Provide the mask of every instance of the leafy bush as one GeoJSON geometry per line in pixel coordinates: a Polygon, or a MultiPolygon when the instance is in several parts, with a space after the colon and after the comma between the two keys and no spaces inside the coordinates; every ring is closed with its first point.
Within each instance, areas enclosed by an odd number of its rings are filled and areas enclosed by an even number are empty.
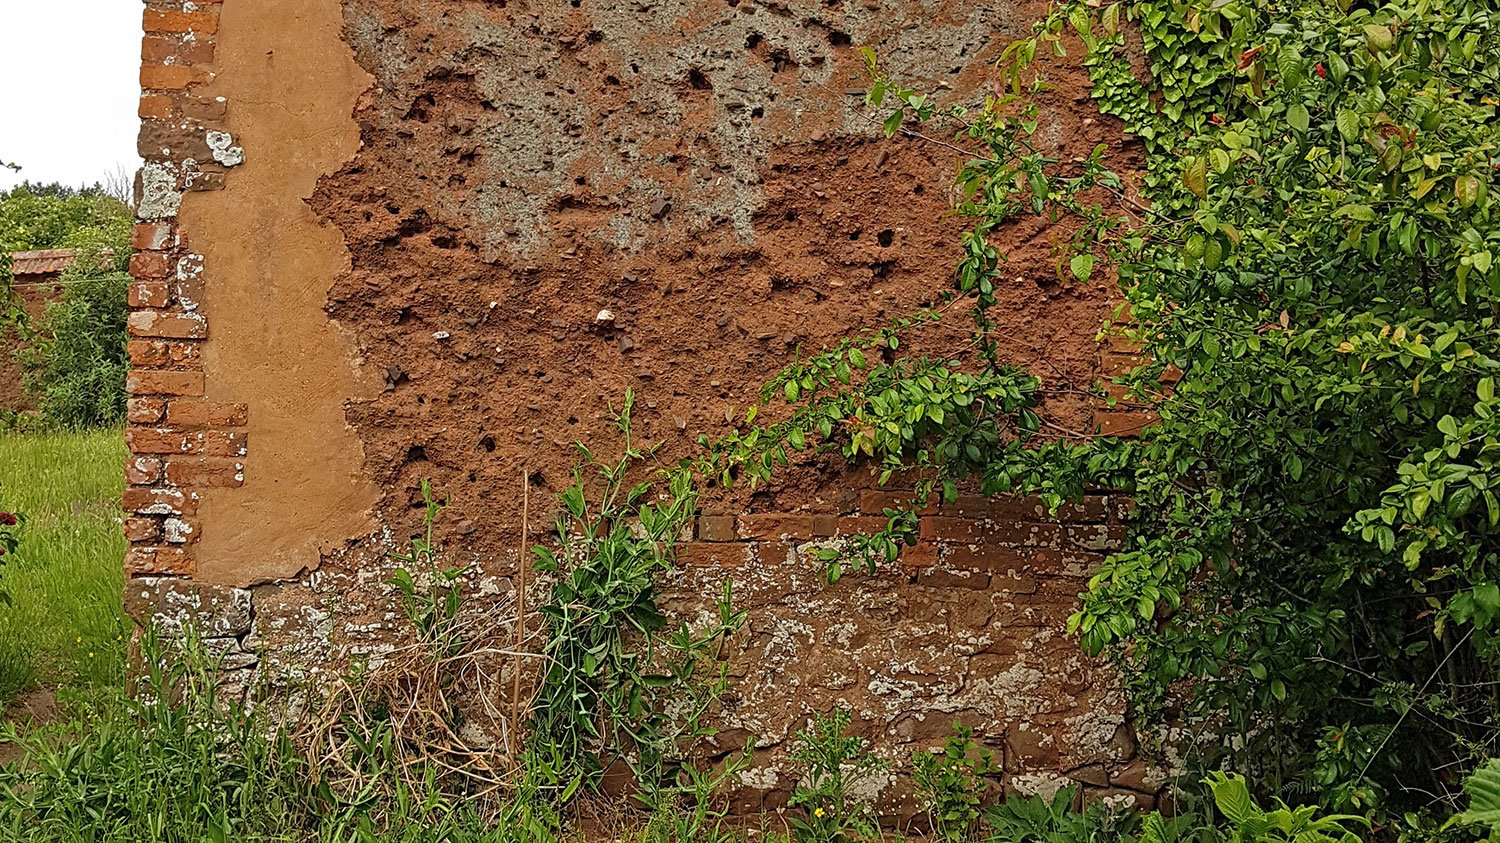
{"type": "Polygon", "coordinates": [[[934,834],[942,841],[960,841],[970,839],[978,825],[981,804],[985,801],[988,789],[985,777],[997,774],[1001,771],[990,752],[978,748],[972,740],[973,730],[961,724],[955,724],[955,734],[946,741],[941,753],[917,752],[913,754],[913,783],[926,802],[934,834]]]}
{"type": "MultiPolygon", "coordinates": [[[[1095,803],[1079,809],[1080,789],[1077,785],[1061,788],[1049,798],[1041,796],[1016,796],[1008,798],[984,811],[984,821],[992,835],[987,839],[1000,843],[1122,843],[1137,843],[1134,831],[1142,826],[1142,817],[1132,810],[1095,803]]],[[[1142,843],[1165,843],[1179,838],[1159,836],[1167,829],[1160,817],[1152,815],[1148,830],[1157,837],[1141,837],[1142,843]]]]}
{"type": "Polygon", "coordinates": [[[129,254],[127,229],[100,232],[80,248],[78,259],[62,274],[62,297],[48,304],[44,315],[31,333],[29,345],[16,352],[24,367],[24,387],[37,398],[43,417],[56,426],[74,429],[118,424],[123,420],[126,397],[124,387],[127,368],[126,296],[130,280],[126,270],[129,254]]]}
{"type": "MultiPolygon", "coordinates": [[[[1338,807],[1445,811],[1454,787],[1444,772],[1500,750],[1500,699],[1490,692],[1500,663],[1500,429],[1494,377],[1500,369],[1500,223],[1500,121],[1493,87],[1500,62],[1500,10],[1492,0],[1400,0],[1382,5],[1296,0],[1270,5],[1240,0],[1066,0],[1000,60],[1006,90],[973,107],[907,88],[883,74],[871,54],[871,105],[888,108],[887,135],[916,122],[948,121],[967,157],[958,177],[958,214],[973,224],[963,238],[951,293],[973,305],[974,338],[941,360],[899,358],[902,325],[793,363],[774,384],[792,409],[787,422],[757,426],[754,413],[714,451],[720,478],[762,482],[797,449],[830,449],[952,499],[965,481],[988,493],[1038,494],[1052,506],[1094,484],[1116,487],[1137,501],[1128,545],[1094,575],[1069,626],[1090,652],[1109,654],[1124,670],[1142,722],[1174,717],[1193,725],[1189,759],[1199,770],[1244,769],[1269,793],[1312,781],[1338,807]],[[997,362],[991,309],[1005,280],[999,231],[1025,213],[1063,221],[1073,233],[1056,257],[1060,277],[1087,281],[1104,256],[1117,268],[1131,318],[1110,336],[1150,361],[1125,379],[1125,403],[1158,419],[1136,440],[1073,437],[1039,422],[1036,379],[997,362]],[[1064,52],[1065,35],[1083,42],[1096,100],[1146,147],[1140,201],[1106,165],[1108,149],[1043,151],[1035,92],[1047,86],[1039,52],[1064,52]],[[1125,38],[1129,19],[1142,34],[1148,79],[1138,79],[1125,38]],[[885,362],[865,365],[872,346],[885,362]]],[[[892,552],[909,537],[909,523],[893,514],[881,546],[892,552]]]]}

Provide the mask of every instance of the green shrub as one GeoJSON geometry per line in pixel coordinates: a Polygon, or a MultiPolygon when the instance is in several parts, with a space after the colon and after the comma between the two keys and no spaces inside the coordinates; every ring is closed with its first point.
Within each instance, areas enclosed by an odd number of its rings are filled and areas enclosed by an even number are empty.
{"type": "Polygon", "coordinates": [[[986,796],[987,785],[985,777],[999,773],[1001,768],[995,764],[992,754],[977,747],[972,739],[973,731],[962,724],[955,724],[955,734],[946,741],[941,753],[919,752],[913,754],[913,782],[927,804],[933,832],[940,840],[953,842],[971,839],[981,815],[980,807],[986,796]]]}
{"type": "Polygon", "coordinates": [[[114,425],[123,421],[126,397],[124,387],[128,361],[126,353],[126,297],[130,279],[125,269],[129,257],[127,228],[95,231],[79,249],[79,258],[63,273],[61,298],[48,304],[42,317],[33,327],[29,344],[17,352],[24,369],[24,386],[36,399],[44,419],[56,426],[72,429],[114,425]]]}

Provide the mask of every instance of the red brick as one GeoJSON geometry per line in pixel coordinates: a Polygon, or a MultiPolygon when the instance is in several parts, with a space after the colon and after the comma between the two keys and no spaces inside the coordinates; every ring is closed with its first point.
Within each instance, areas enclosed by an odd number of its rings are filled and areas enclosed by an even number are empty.
{"type": "Polygon", "coordinates": [[[135,454],[193,454],[202,453],[204,446],[204,432],[186,432],[178,430],[153,428],[132,427],[125,431],[126,446],[135,454]]]}
{"type": "Polygon", "coordinates": [[[812,538],[812,515],[802,514],[765,513],[740,516],[738,520],[738,530],[740,537],[748,539],[767,539],[788,538],[806,540],[812,538]]]}
{"type": "Polygon", "coordinates": [[[165,401],[161,399],[141,398],[132,398],[127,401],[127,421],[137,424],[154,424],[163,418],[165,410],[165,401]]]}
{"type": "Polygon", "coordinates": [[[174,267],[173,263],[166,253],[152,251],[136,252],[131,256],[129,269],[132,276],[138,279],[158,279],[165,278],[171,275],[174,267]]]}
{"type": "Polygon", "coordinates": [[[205,457],[180,457],[167,460],[165,470],[168,481],[175,485],[189,487],[238,487],[243,485],[243,463],[232,459],[205,457]]]}
{"type": "Polygon", "coordinates": [[[181,90],[208,80],[209,74],[204,71],[184,65],[142,65],[140,72],[140,84],[144,90],[181,90]]]}
{"type": "Polygon", "coordinates": [[[1087,496],[1079,502],[1064,503],[1058,510],[1055,516],[1048,513],[1047,507],[1040,498],[1032,497],[960,495],[954,502],[943,504],[940,509],[941,515],[974,518],[995,518],[1016,520],[1080,522],[1092,522],[1103,521],[1107,514],[1105,497],[1097,495],[1087,496]]]}
{"type": "Polygon", "coordinates": [[[127,487],[122,498],[122,506],[125,512],[154,515],[173,515],[194,514],[196,510],[196,500],[179,489],[127,487]]]}
{"type": "Polygon", "coordinates": [[[913,501],[914,491],[863,490],[859,495],[859,511],[866,515],[882,515],[885,509],[912,510],[924,515],[936,513],[938,501],[936,494],[927,505],[918,507],[918,502],[913,501]]]}
{"type": "Polygon", "coordinates": [[[831,537],[838,534],[839,516],[830,514],[814,514],[812,518],[812,534],[816,537],[831,537]]]}
{"type": "Polygon", "coordinates": [[[1110,552],[1118,550],[1123,546],[1126,531],[1122,525],[1078,525],[1068,525],[1064,530],[1064,538],[1073,545],[1086,550],[1098,552],[1110,552]]]}
{"type": "Polygon", "coordinates": [[[201,351],[199,343],[195,341],[175,341],[140,339],[132,339],[127,342],[127,354],[133,366],[148,369],[201,369],[201,351]]]}
{"type": "Polygon", "coordinates": [[[176,517],[168,517],[162,524],[162,530],[163,540],[170,544],[183,545],[196,541],[200,532],[198,522],[176,517]]]}
{"type": "MultiPolygon", "coordinates": [[[[1074,548],[1027,548],[1020,551],[1019,561],[1027,570],[1045,578],[1078,577],[1090,576],[1103,563],[1104,555],[1091,553],[1074,548]]],[[[969,549],[955,547],[950,549],[950,558],[960,558],[956,555],[969,549]]],[[[996,548],[987,548],[978,552],[994,553],[996,548]]],[[[1075,587],[1068,586],[1069,590],[1077,591],[1075,587]]],[[[1004,570],[1012,566],[996,570],[1004,570]]]]}
{"type": "Polygon", "coordinates": [[[149,370],[138,369],[130,371],[127,375],[127,391],[134,395],[178,395],[201,396],[205,390],[205,375],[201,372],[149,370]]]}
{"type": "Polygon", "coordinates": [[[169,59],[175,57],[178,48],[182,42],[182,38],[166,35],[147,35],[142,39],[141,56],[142,62],[146,64],[164,64],[169,59]]]}
{"type": "Polygon", "coordinates": [[[241,457],[246,454],[247,446],[247,434],[243,432],[225,431],[208,431],[203,434],[204,438],[203,453],[208,456],[241,457]]]}
{"type": "Polygon", "coordinates": [[[127,541],[134,543],[151,542],[158,541],[161,537],[161,519],[149,517],[129,517],[124,520],[124,535],[127,541]]]}
{"type": "Polygon", "coordinates": [[[945,542],[974,543],[995,546],[1057,546],[1062,537],[1062,527],[1058,524],[967,519],[937,516],[922,518],[918,534],[924,539],[945,542]]]}
{"type": "Polygon", "coordinates": [[[676,558],[680,564],[690,567],[711,567],[732,568],[741,566],[745,563],[747,544],[716,541],[683,542],[676,547],[676,558]]]}
{"type": "Polygon", "coordinates": [[[162,462],[159,458],[144,456],[132,456],[126,460],[124,475],[127,483],[131,485],[148,485],[160,481],[162,474],[162,462]]]}
{"type": "Polygon", "coordinates": [[[882,516],[848,516],[839,518],[837,522],[836,535],[842,536],[859,535],[871,535],[886,530],[890,524],[890,519],[882,516]]]}
{"type": "Polygon", "coordinates": [[[1125,376],[1141,366],[1146,362],[1146,358],[1140,354],[1130,353],[1104,352],[1100,354],[1100,374],[1106,378],[1115,378],[1125,376]]]}
{"type": "Polygon", "coordinates": [[[227,116],[227,102],[221,98],[191,97],[183,100],[181,104],[184,115],[190,119],[212,123],[222,122],[227,116]]]}
{"type": "Polygon", "coordinates": [[[172,244],[174,229],[173,224],[168,222],[153,222],[149,223],[137,223],[132,230],[132,245],[133,249],[150,251],[168,249],[172,244]]]}
{"type": "Polygon", "coordinates": [[[916,546],[903,548],[898,559],[899,564],[906,569],[919,570],[929,568],[937,564],[939,560],[938,545],[926,542],[919,542],[916,546]]]}
{"type": "Polygon", "coordinates": [[[981,571],[965,571],[955,572],[935,567],[920,570],[917,579],[918,584],[934,588],[986,590],[990,588],[991,578],[989,574],[981,571]]]}
{"type": "Polygon", "coordinates": [[[166,344],[158,341],[132,339],[127,342],[127,355],[133,367],[161,368],[167,364],[166,344]]]}
{"type": "Polygon", "coordinates": [[[703,515],[698,518],[698,538],[705,542],[730,542],[736,540],[735,517],[727,515],[703,515]]]}
{"type": "Polygon", "coordinates": [[[190,575],[196,572],[196,565],[184,549],[173,547],[148,547],[133,547],[126,556],[124,565],[126,576],[161,575],[165,574],[182,575],[190,575]]]}
{"type": "Polygon", "coordinates": [[[143,26],[145,33],[182,33],[215,34],[218,27],[218,16],[216,12],[203,10],[190,12],[152,9],[147,8],[144,13],[143,26]]]}
{"type": "Polygon", "coordinates": [[[1031,549],[1022,549],[991,545],[957,545],[949,547],[944,557],[944,563],[950,567],[962,570],[980,570],[998,573],[1027,570],[1034,562],[1036,558],[1031,549]]]}
{"type": "Polygon", "coordinates": [[[990,576],[990,590],[1015,594],[1034,594],[1037,590],[1037,581],[1033,576],[1017,573],[996,573],[990,576]]]}
{"type": "Polygon", "coordinates": [[[171,285],[165,281],[138,281],[130,285],[128,292],[127,305],[133,308],[159,308],[166,307],[171,301],[171,285]]]}
{"type": "Polygon", "coordinates": [[[180,427],[217,427],[221,426],[238,427],[247,424],[248,408],[246,404],[213,402],[200,400],[173,400],[167,405],[166,416],[168,424],[180,427]]]}
{"type": "Polygon", "coordinates": [[[141,97],[138,106],[138,116],[143,119],[169,119],[174,113],[174,103],[171,98],[163,95],[148,94],[141,97]]]}
{"type": "Polygon", "coordinates": [[[206,323],[201,317],[174,314],[155,310],[137,310],[129,314],[127,324],[131,335],[138,336],[174,339],[200,339],[206,337],[206,323]]]}

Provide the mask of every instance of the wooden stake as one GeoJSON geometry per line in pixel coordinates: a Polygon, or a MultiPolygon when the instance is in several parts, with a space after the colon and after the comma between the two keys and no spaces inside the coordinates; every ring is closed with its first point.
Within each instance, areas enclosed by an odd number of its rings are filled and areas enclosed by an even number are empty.
{"type": "Polygon", "coordinates": [[[521,737],[522,685],[521,676],[524,664],[522,653],[525,641],[527,604],[526,597],[529,514],[529,471],[523,469],[523,506],[520,543],[517,562],[518,567],[514,603],[517,615],[514,648],[516,654],[513,675],[513,699],[511,733],[513,737],[513,760],[519,762],[521,737]]]}

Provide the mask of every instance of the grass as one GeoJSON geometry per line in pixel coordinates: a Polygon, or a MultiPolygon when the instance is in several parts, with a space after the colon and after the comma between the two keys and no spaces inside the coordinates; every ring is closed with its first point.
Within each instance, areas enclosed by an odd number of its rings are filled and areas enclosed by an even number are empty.
{"type": "Polygon", "coordinates": [[[122,683],[127,625],[120,600],[123,592],[122,560],[125,548],[119,507],[126,450],[119,430],[67,433],[0,433],[0,510],[15,511],[27,517],[19,549],[0,570],[0,586],[12,596],[13,607],[0,606],[0,705],[36,686],[113,687],[122,683]]]}

